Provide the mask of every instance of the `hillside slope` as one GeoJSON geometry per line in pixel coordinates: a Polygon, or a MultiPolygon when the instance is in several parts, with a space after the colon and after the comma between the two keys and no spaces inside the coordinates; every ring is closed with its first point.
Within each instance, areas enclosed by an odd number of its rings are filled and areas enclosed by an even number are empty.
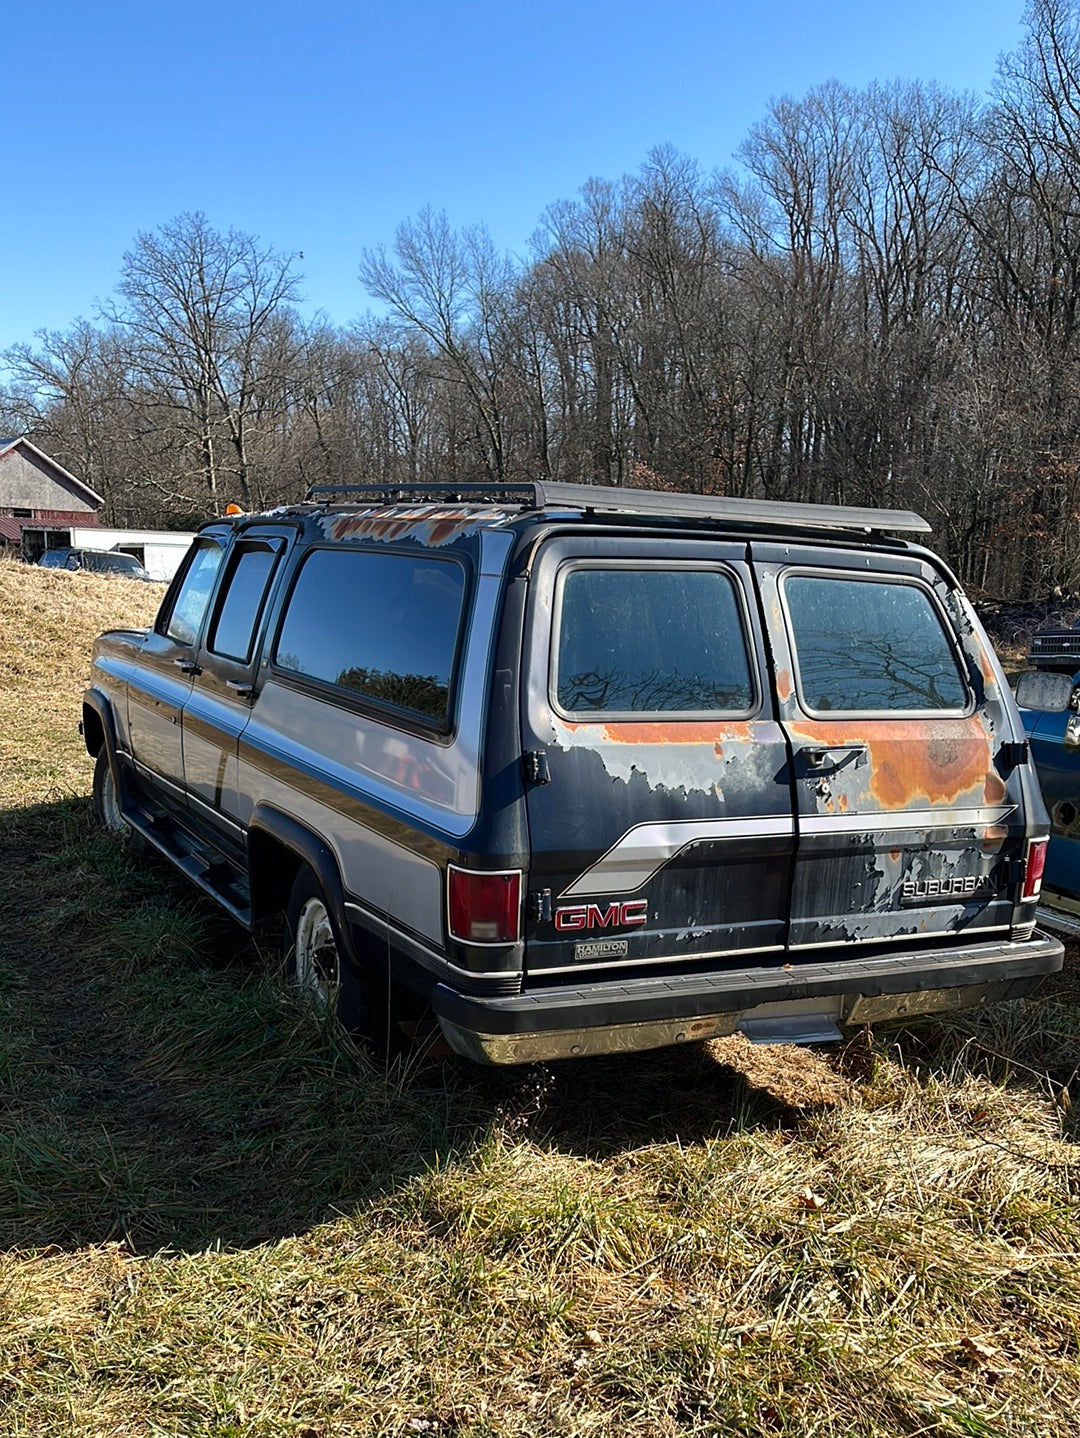
{"type": "Polygon", "coordinates": [[[94,636],[106,628],[143,627],[151,622],[165,590],[161,585],[40,568],[2,559],[0,563],[0,804],[30,803],[65,794],[87,793],[92,770],[77,731],[94,636]]]}

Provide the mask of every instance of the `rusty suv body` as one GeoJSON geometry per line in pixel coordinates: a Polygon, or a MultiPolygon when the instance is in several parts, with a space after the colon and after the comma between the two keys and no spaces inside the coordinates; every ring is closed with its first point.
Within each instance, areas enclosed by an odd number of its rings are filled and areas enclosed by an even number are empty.
{"type": "Polygon", "coordinates": [[[943,562],[902,535],[928,530],[914,514],[570,486],[505,486],[314,492],[308,503],[206,525],[148,631],[107,633],[97,641],[83,721],[102,807],[168,857],[244,925],[291,904],[299,964],[350,1025],[371,1036],[401,995],[429,1004],[451,1046],[483,1062],[513,1062],[653,1047],[740,1030],[760,1040],[822,1041],[869,1022],[892,1021],[1028,993],[1062,962],[1062,945],[1034,928],[1048,823],[1014,703],[973,611],[943,562]]]}

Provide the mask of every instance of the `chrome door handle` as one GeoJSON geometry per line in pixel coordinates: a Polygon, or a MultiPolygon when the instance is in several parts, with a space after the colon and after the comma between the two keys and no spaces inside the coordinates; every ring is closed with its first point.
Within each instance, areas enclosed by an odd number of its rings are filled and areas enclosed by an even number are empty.
{"type": "Polygon", "coordinates": [[[226,680],[226,686],[235,693],[240,698],[250,698],[254,691],[254,686],[251,682],[232,679],[226,680]]]}
{"type": "Polygon", "coordinates": [[[191,674],[197,674],[201,672],[195,661],[191,659],[175,658],[172,663],[184,673],[191,674]]]}
{"type": "Polygon", "coordinates": [[[865,762],[867,755],[867,746],[861,742],[826,746],[805,747],[802,751],[809,769],[822,769],[829,763],[830,757],[835,756],[834,767],[839,767],[853,758],[857,765],[865,762]]]}

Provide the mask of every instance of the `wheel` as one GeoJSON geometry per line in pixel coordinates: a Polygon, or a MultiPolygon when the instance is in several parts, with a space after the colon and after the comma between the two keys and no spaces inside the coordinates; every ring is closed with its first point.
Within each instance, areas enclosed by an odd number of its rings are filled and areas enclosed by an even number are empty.
{"type": "Polygon", "coordinates": [[[96,817],[106,830],[117,837],[126,839],[130,837],[131,831],[121,814],[119,798],[107,747],[103,746],[96,759],[93,781],[93,806],[96,817]]]}
{"type": "Polygon", "coordinates": [[[303,866],[295,879],[287,909],[290,950],[287,970],[302,1003],[317,1019],[336,1023],[380,1057],[387,1057],[401,1046],[401,1037],[391,983],[374,965],[354,962],[342,941],[320,882],[311,870],[303,866]]]}

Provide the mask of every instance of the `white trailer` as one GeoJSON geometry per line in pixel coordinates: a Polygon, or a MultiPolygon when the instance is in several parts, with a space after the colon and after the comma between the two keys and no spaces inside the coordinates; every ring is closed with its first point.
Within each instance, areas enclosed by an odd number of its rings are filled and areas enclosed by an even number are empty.
{"type": "Polygon", "coordinates": [[[70,547],[103,550],[114,550],[132,555],[139,561],[153,578],[159,580],[171,580],[195,536],[190,532],[125,530],[75,526],[70,529],[70,547]]]}

